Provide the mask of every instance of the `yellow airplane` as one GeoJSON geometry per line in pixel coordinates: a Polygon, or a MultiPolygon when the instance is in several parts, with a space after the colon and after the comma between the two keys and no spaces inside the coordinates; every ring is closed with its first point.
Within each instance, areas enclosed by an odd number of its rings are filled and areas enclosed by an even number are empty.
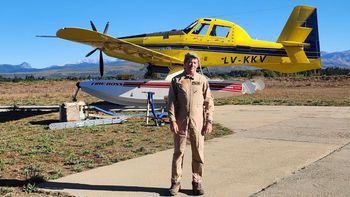
{"type": "Polygon", "coordinates": [[[103,63],[102,52],[109,56],[143,64],[148,64],[150,68],[157,70],[165,70],[169,71],[168,76],[173,75],[183,70],[183,62],[184,54],[190,51],[194,52],[200,56],[202,67],[234,66],[245,65],[286,73],[291,73],[321,68],[320,51],[316,8],[308,6],[296,6],[292,12],[279,37],[276,42],[264,41],[252,39],[243,28],[236,24],[228,21],[211,18],[201,18],[189,25],[185,29],[115,38],[106,34],[108,29],[109,22],[102,33],[97,32],[95,25],[91,22],[92,30],[77,28],[63,28],[56,32],[57,37],[68,40],[92,46],[96,48],[85,56],[88,56],[98,50],[100,51],[100,67],[101,77],[103,74],[103,63]]]}

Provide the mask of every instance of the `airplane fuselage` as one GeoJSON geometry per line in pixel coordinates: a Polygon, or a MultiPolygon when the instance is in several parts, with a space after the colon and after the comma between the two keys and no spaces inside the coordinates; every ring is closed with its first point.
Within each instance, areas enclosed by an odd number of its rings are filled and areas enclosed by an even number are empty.
{"type": "MultiPolygon", "coordinates": [[[[192,26],[182,30],[173,30],[171,31],[122,37],[120,39],[172,56],[181,59],[187,52],[192,51],[196,52],[201,58],[201,63],[203,67],[220,66],[226,66],[249,65],[266,69],[277,70],[281,63],[291,63],[286,51],[281,43],[257,40],[253,39],[247,34],[245,30],[238,25],[228,21],[217,19],[202,18],[195,22],[192,26]],[[220,29],[220,34],[214,31],[220,29]]],[[[319,54],[305,51],[308,58],[315,62],[314,69],[319,68],[316,61],[319,61],[319,54]]],[[[172,66],[161,63],[154,66],[172,66]]],[[[313,64],[312,63],[307,65],[308,70],[313,64]]],[[[289,72],[295,72],[292,68],[289,72]]],[[[148,63],[142,61],[138,63],[148,63]]]]}

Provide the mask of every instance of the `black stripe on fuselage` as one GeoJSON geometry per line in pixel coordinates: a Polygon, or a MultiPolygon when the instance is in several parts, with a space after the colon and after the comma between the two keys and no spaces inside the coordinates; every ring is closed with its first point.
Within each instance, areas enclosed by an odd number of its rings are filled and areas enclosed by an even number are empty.
{"type": "MultiPolygon", "coordinates": [[[[245,46],[228,46],[206,45],[196,45],[174,44],[170,44],[166,45],[162,44],[163,45],[157,44],[147,44],[145,45],[141,45],[141,46],[152,49],[177,49],[181,50],[182,49],[198,51],[206,51],[213,52],[230,53],[243,54],[262,55],[287,57],[287,53],[284,49],[266,48],[261,48],[245,46]]],[[[308,58],[319,58],[318,53],[316,52],[305,50],[305,52],[308,58]]]]}

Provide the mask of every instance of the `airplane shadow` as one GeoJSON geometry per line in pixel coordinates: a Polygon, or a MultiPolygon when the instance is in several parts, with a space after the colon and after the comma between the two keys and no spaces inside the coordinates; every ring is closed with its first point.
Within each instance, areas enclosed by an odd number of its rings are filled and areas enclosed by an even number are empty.
{"type": "Polygon", "coordinates": [[[3,123],[11,121],[19,120],[21,119],[30,117],[40,115],[51,113],[53,113],[54,112],[44,111],[9,111],[7,112],[0,112],[0,123],[3,123]]]}

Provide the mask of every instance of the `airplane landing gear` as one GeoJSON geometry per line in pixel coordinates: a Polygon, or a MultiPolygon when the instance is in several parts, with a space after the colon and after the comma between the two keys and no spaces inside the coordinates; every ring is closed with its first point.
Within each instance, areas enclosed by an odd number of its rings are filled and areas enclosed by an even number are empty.
{"type": "Polygon", "coordinates": [[[77,97],[76,99],[78,93],[80,89],[80,86],[78,81],[76,85],[77,87],[72,97],[72,101],[75,102],[77,101],[77,97]]]}

